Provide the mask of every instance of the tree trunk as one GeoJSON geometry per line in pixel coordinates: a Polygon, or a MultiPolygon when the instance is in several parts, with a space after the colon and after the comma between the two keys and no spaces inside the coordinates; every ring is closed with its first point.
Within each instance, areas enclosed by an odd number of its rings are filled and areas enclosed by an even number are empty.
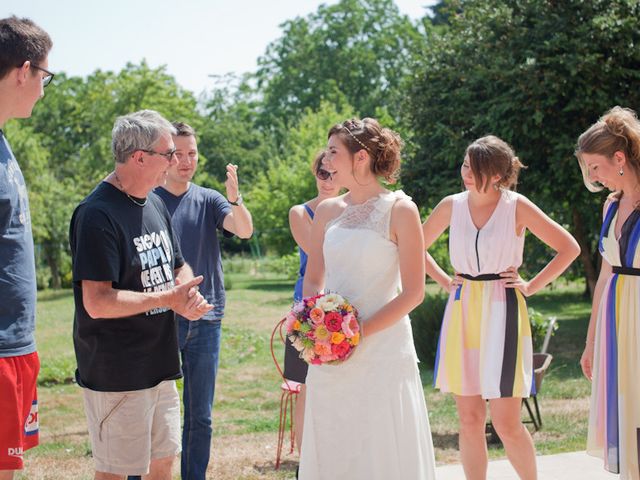
{"type": "Polygon", "coordinates": [[[51,242],[46,242],[44,246],[44,252],[46,260],[51,272],[51,288],[56,289],[61,289],[61,281],[59,263],[60,255],[58,250],[58,246],[51,242]]]}
{"type": "Polygon", "coordinates": [[[580,213],[575,207],[572,209],[573,225],[574,229],[573,233],[581,249],[580,258],[584,268],[586,284],[590,298],[593,298],[595,288],[598,274],[598,269],[593,260],[593,254],[590,242],[584,231],[584,223],[580,213]]]}

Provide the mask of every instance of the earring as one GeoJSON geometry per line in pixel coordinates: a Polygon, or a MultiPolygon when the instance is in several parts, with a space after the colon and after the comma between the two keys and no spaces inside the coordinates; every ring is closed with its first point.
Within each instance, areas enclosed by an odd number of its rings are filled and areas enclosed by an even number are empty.
{"type": "Polygon", "coordinates": [[[618,172],[620,176],[623,176],[624,174],[623,170],[624,169],[620,168],[619,172],[618,172]]]}
{"type": "Polygon", "coordinates": [[[499,191],[499,187],[498,183],[494,183],[493,185],[493,189],[497,191],[498,189],[499,191]]]}

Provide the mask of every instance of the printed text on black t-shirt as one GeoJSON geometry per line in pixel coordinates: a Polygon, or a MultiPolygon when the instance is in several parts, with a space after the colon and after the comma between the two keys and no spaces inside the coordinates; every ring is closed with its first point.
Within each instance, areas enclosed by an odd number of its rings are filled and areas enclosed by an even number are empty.
{"type": "MultiPolygon", "coordinates": [[[[143,286],[144,292],[156,292],[170,290],[174,285],[174,280],[172,262],[172,246],[166,230],[163,230],[158,233],[154,232],[136,237],[132,240],[139,255],[142,269],[141,274],[141,282],[143,286]]],[[[166,306],[146,311],[146,315],[152,315],[165,312],[169,310],[166,306]]]]}

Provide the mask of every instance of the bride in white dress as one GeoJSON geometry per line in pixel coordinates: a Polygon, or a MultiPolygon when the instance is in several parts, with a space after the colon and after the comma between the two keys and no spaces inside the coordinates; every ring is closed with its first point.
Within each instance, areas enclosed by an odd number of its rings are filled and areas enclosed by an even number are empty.
{"type": "Polygon", "coordinates": [[[435,479],[433,449],[427,412],[408,313],[423,301],[424,294],[424,252],[420,218],[416,205],[404,193],[385,190],[378,182],[378,177],[392,181],[399,168],[401,141],[397,134],[381,127],[376,120],[367,118],[337,124],[330,131],[324,167],[333,172],[334,182],[350,190],[347,194],[322,202],[318,207],[311,233],[311,243],[303,293],[309,296],[321,291],[340,293],[358,309],[363,326],[363,339],[348,361],[338,365],[310,366],[307,378],[307,396],[299,475],[302,480],[378,479],[383,480],[435,479]]]}

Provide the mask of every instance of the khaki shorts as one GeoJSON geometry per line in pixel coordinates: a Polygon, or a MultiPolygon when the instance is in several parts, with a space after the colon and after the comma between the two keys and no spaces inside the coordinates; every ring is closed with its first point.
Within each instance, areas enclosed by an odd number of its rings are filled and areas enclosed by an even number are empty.
{"type": "Polygon", "coordinates": [[[101,392],[83,388],[84,402],[96,471],[117,474],[144,475],[149,473],[150,460],[174,456],[180,453],[181,436],[180,425],[180,402],[175,380],[162,382],[153,388],[135,391],[119,392],[101,392]]]}

